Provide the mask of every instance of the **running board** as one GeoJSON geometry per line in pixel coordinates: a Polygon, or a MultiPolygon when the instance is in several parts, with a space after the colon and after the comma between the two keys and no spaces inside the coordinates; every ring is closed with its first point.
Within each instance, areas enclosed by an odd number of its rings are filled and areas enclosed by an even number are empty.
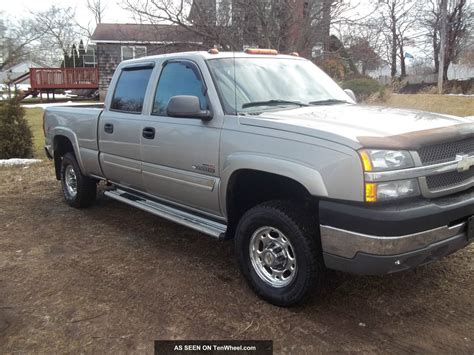
{"type": "Polygon", "coordinates": [[[218,222],[214,221],[165,205],[119,189],[113,190],[105,191],[103,195],[127,204],[171,221],[188,227],[208,235],[218,238],[223,238],[226,231],[226,225],[218,222]]]}

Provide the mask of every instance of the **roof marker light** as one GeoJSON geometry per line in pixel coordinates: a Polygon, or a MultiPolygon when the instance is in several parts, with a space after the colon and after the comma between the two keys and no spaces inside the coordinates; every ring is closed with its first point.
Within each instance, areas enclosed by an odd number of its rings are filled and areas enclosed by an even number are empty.
{"type": "Polygon", "coordinates": [[[208,53],[211,54],[219,54],[219,50],[216,48],[212,48],[208,50],[208,53]]]}
{"type": "Polygon", "coordinates": [[[273,55],[278,55],[278,51],[274,49],[265,49],[253,48],[249,48],[245,50],[246,55],[247,54],[254,54],[273,55]]]}

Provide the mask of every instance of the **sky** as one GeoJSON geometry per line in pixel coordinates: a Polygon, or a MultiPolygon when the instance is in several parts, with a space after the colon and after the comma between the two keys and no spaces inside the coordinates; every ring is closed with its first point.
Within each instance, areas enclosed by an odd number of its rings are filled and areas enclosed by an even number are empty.
{"type": "MultiPolygon", "coordinates": [[[[14,18],[20,18],[25,17],[25,12],[35,12],[44,10],[53,5],[64,7],[69,6],[76,9],[76,17],[79,23],[83,26],[94,23],[94,19],[93,16],[87,8],[87,0],[2,0],[2,5],[0,9],[7,20],[11,20],[14,18]]],[[[128,11],[122,9],[117,0],[103,0],[106,5],[106,10],[104,13],[102,22],[107,23],[133,23],[135,22],[128,11]]]]}
{"type": "MultiPolygon", "coordinates": [[[[87,2],[86,0],[4,0],[0,10],[3,11],[4,15],[7,19],[20,18],[25,16],[25,12],[34,12],[43,10],[53,5],[64,7],[69,6],[76,9],[76,16],[81,25],[86,26],[90,23],[94,22],[92,14],[88,10],[86,6],[87,2]]],[[[128,11],[125,10],[120,6],[121,0],[103,0],[106,5],[106,9],[102,22],[107,23],[134,23],[135,21],[128,11]]],[[[369,0],[351,0],[352,3],[359,5],[359,9],[357,15],[367,13],[368,4],[372,1],[369,0]]]]}
{"type": "MultiPolygon", "coordinates": [[[[64,7],[70,6],[75,9],[76,15],[76,19],[81,26],[93,29],[95,25],[94,19],[92,14],[87,8],[87,0],[2,0],[2,6],[0,10],[5,18],[6,22],[25,17],[25,13],[41,11],[46,9],[53,5],[64,7]]],[[[123,9],[121,5],[122,0],[102,0],[106,5],[106,9],[103,15],[102,23],[136,23],[131,13],[123,9]]],[[[370,13],[373,5],[373,0],[350,0],[351,5],[357,6],[357,9],[344,13],[344,17],[348,17],[353,19],[362,18],[370,13]]],[[[417,51],[409,48],[413,52],[417,51]]]]}

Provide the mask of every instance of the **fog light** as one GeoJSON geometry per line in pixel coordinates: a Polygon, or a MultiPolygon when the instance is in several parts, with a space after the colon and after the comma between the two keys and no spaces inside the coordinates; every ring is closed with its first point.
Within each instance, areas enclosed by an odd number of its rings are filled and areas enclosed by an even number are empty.
{"type": "Polygon", "coordinates": [[[366,202],[386,201],[395,199],[411,197],[419,195],[420,193],[419,187],[417,179],[409,179],[411,180],[406,180],[386,182],[376,184],[374,183],[365,183],[365,198],[366,202]]]}

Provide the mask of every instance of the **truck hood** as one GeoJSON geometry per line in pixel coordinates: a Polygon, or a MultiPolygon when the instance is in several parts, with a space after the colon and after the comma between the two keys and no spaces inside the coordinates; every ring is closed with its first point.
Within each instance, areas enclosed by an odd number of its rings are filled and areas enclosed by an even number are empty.
{"type": "Polygon", "coordinates": [[[341,105],[315,106],[286,110],[266,112],[257,116],[240,116],[240,124],[268,128],[302,134],[333,141],[358,149],[362,147],[404,149],[418,149],[421,145],[431,144],[474,136],[474,123],[469,119],[414,110],[358,105],[345,104],[341,105]]]}

